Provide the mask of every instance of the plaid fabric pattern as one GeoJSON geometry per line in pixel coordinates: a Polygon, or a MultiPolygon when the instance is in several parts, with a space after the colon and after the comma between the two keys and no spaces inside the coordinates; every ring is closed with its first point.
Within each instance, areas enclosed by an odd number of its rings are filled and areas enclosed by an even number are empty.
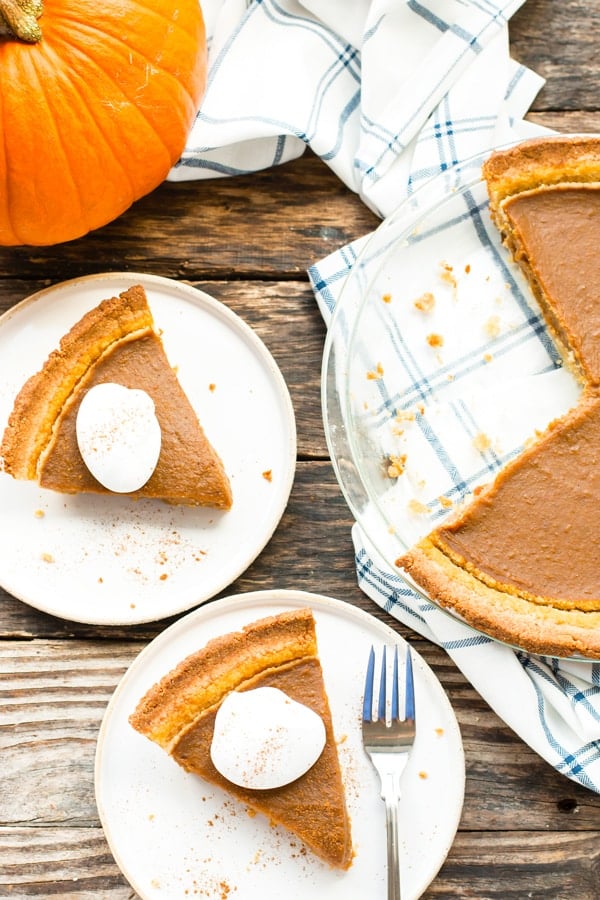
{"type": "MultiPolygon", "coordinates": [[[[224,177],[263,169],[296,158],[309,146],[382,219],[436,175],[485,150],[540,131],[522,119],[543,81],[508,56],[507,21],[524,0],[303,0],[202,0],[209,43],[209,79],[207,92],[182,158],[169,175],[171,180],[224,177]]],[[[589,789],[600,792],[600,665],[541,658],[518,652],[483,637],[423,599],[385,565],[357,524],[353,527],[358,582],[363,590],[396,618],[443,647],[498,715],[556,770],[589,789]]],[[[347,277],[369,235],[311,266],[309,274],[320,310],[328,322],[347,277]]],[[[552,375],[553,354],[538,318],[524,316],[518,336],[498,338],[493,353],[509,362],[520,346],[535,347],[536,366],[552,375]]],[[[407,403],[411,390],[432,395],[439,386],[421,361],[412,383],[403,386],[407,403]]],[[[480,410],[447,403],[457,425],[449,434],[468,434],[480,410]]],[[[482,461],[492,472],[503,460],[490,457],[482,461]]],[[[463,475],[453,486],[461,493],[469,480],[463,475]]]]}
{"type": "MultiPolygon", "coordinates": [[[[388,421],[386,410],[411,407],[417,399],[431,405],[441,402],[442,412],[437,418],[425,415],[410,455],[421,458],[429,453],[428,479],[432,480],[432,467],[439,466],[436,494],[457,500],[496,471],[521,450],[527,433],[519,430],[536,410],[541,413],[540,427],[575,401],[568,380],[562,381],[560,359],[539,317],[513,284],[513,302],[523,310],[517,325],[486,343],[476,342],[461,357],[436,366],[419,354],[408,333],[394,335],[397,357],[383,366],[387,376],[379,382],[381,427],[388,421]],[[474,434],[486,431],[484,391],[482,407],[444,396],[448,392],[468,393],[470,380],[480,380],[486,353],[497,361],[496,382],[513,381],[513,373],[538,373],[537,380],[528,382],[529,405],[522,410],[525,422],[511,421],[517,431],[503,435],[505,451],[501,457],[490,451],[473,457],[471,468],[455,467],[454,458],[466,459],[474,434]],[[538,392],[534,401],[531,391],[534,383],[538,392]]],[[[353,529],[358,584],[371,599],[409,627],[443,647],[486,701],[519,736],[560,773],[591,790],[600,792],[600,664],[544,658],[512,650],[478,633],[427,601],[385,563],[357,522],[353,529]]],[[[397,180],[394,190],[373,187],[371,194],[386,214],[393,211],[386,198],[409,199],[421,186],[460,163],[495,146],[537,134],[542,131],[521,119],[539,88],[537,76],[510,60],[498,41],[479,56],[430,113],[410,150],[404,150],[381,181],[397,180]],[[495,86],[494,96],[478,91],[477,86],[495,86]]],[[[367,235],[310,267],[309,275],[322,316],[328,323],[349,273],[361,254],[361,264],[368,268],[367,247],[371,235],[367,235]]],[[[472,222],[473,240],[485,244],[491,255],[497,252],[477,208],[464,211],[472,222]]],[[[465,225],[457,219],[444,223],[446,243],[453,244],[447,233],[465,225]]],[[[430,502],[432,518],[445,512],[430,502]]],[[[506,280],[514,277],[507,267],[506,280]]],[[[502,258],[493,263],[502,267],[502,258]]]]}
{"type": "Polygon", "coordinates": [[[513,650],[475,632],[467,626],[450,618],[444,611],[425,601],[383,563],[356,524],[353,531],[358,582],[363,591],[390,614],[444,649],[471,683],[501,718],[537,753],[566,777],[595,792],[600,792],[600,663],[579,662],[536,656],[513,650]]]}
{"type": "MultiPolygon", "coordinates": [[[[430,115],[465,72],[483,67],[478,58],[492,54],[504,60],[507,38],[506,21],[524,0],[425,0],[419,3],[412,0],[306,0],[302,3],[285,0],[202,0],[209,43],[209,74],[206,94],[182,157],[169,176],[173,181],[247,173],[281,163],[300,155],[308,144],[344,182],[382,216],[389,211],[378,194],[387,195],[383,177],[410,156],[430,115]]],[[[504,92],[516,73],[512,70],[484,87],[475,78],[462,88],[476,97],[504,92]]],[[[456,126],[461,130],[475,127],[467,121],[456,126]]],[[[400,198],[392,194],[386,201],[394,206],[400,198]]],[[[447,131],[451,159],[452,135],[447,131]]],[[[388,184],[398,184],[395,174],[388,184]]]]}

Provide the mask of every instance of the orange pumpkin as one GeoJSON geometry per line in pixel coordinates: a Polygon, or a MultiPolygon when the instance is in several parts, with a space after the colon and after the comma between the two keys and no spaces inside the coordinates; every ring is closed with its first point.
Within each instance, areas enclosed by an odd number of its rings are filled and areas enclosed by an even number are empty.
{"type": "Polygon", "coordinates": [[[0,0],[0,175],[0,245],[48,245],[74,239],[117,218],[128,206],[162,182],[182,152],[206,85],[206,38],[199,0],[42,0],[24,0],[0,0]]]}

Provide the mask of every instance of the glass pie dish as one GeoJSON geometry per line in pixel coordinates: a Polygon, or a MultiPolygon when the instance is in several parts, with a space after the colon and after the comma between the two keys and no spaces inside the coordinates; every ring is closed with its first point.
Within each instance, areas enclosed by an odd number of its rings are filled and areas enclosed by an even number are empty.
{"type": "Polygon", "coordinates": [[[322,394],[326,435],[335,472],[350,509],[369,542],[394,573],[402,575],[420,595],[435,603],[394,562],[486,483],[551,422],[576,404],[582,388],[563,361],[521,271],[511,260],[490,217],[487,190],[480,169],[487,153],[445,171],[412,195],[366,241],[344,285],[330,324],[323,359],[322,394]]]}

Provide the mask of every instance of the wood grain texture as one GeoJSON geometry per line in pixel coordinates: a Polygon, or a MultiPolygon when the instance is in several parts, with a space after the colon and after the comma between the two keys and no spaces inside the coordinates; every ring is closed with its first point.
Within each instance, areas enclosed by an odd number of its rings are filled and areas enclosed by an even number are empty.
{"type": "MultiPolygon", "coordinates": [[[[107,704],[117,684],[144,644],[131,641],[31,641],[0,642],[0,688],[4,697],[0,735],[0,753],[3,763],[3,789],[0,795],[0,839],[3,849],[3,864],[0,870],[0,896],[134,897],[114,863],[101,831],[94,799],[93,768],[97,734],[107,704]]],[[[459,834],[441,874],[425,896],[504,897],[543,896],[543,891],[566,891],[548,895],[593,898],[600,861],[600,797],[567,782],[526,748],[478,697],[473,689],[439,649],[412,635],[416,648],[434,667],[451,700],[461,728],[467,760],[467,790],[459,834]]]]}
{"type": "MultiPolygon", "coordinates": [[[[287,384],[295,411],[298,439],[298,454],[300,459],[327,458],[328,454],[321,412],[320,376],[326,330],[322,319],[318,312],[313,292],[307,283],[295,281],[202,281],[186,282],[210,294],[232,310],[254,329],[275,359],[287,384]]],[[[4,282],[0,281],[0,313],[46,286],[39,282],[4,282]]]]}
{"type": "Polygon", "coordinates": [[[40,271],[52,282],[81,275],[109,271],[142,271],[185,280],[199,279],[264,278],[277,274],[278,279],[306,279],[307,266],[358,236],[373,229],[379,222],[357,197],[349,191],[322,161],[307,152],[301,159],[254,175],[208,182],[164,183],[114,222],[79,240],[47,248],[0,249],[0,277],[39,278],[40,271]]]}
{"type": "MultiPolygon", "coordinates": [[[[599,871],[598,833],[550,835],[516,831],[511,833],[460,831],[440,872],[423,896],[424,900],[442,897],[466,900],[525,900],[597,900],[599,871]]],[[[120,873],[105,842],[101,828],[20,828],[0,829],[0,840],[10,860],[0,875],[0,898],[67,898],[71,900],[134,900],[138,897],[120,873]]]]}
{"type": "MultiPolygon", "coordinates": [[[[308,590],[349,600],[357,605],[372,605],[355,584],[353,551],[350,533],[352,517],[341,494],[329,461],[316,462],[299,462],[289,503],[278,528],[267,546],[248,570],[220,595],[263,589],[275,586],[308,590]]],[[[0,591],[2,599],[2,614],[0,618],[0,636],[5,638],[32,637],[89,637],[93,636],[124,637],[135,635],[142,639],[155,636],[170,620],[125,628],[88,626],[66,621],[41,613],[0,591]]]]}
{"type": "MultiPolygon", "coordinates": [[[[221,300],[254,328],[274,356],[289,387],[298,423],[298,467],[289,505],[275,534],[258,558],[222,595],[273,587],[296,588],[328,594],[366,610],[409,640],[437,674],[456,712],[464,742],[467,774],[465,803],[458,833],[445,864],[424,897],[432,898],[599,900],[600,894],[600,797],[558,774],[518,738],[487,705],[443,651],[412,632],[370,601],[356,585],[351,534],[352,516],[342,496],[328,454],[321,414],[319,374],[325,331],[308,282],[307,267],[341,245],[374,229],[379,220],[309,151],[299,160],[253,176],[185,184],[165,183],[108,226],[80,240],[50,248],[0,248],[0,312],[37,290],[62,280],[105,271],[147,272],[190,282],[221,300]]],[[[113,859],[102,832],[94,800],[93,767],[98,730],[113,689],[139,651],[172,620],[125,628],[88,626],[56,619],[0,591],[0,897],[84,900],[134,900],[135,895],[113,859]]],[[[528,0],[510,21],[511,55],[547,79],[527,115],[530,120],[560,132],[600,131],[600,6],[587,0],[528,0]]]]}
{"type": "MultiPolygon", "coordinates": [[[[120,679],[146,643],[128,640],[36,640],[0,642],[0,686],[4,699],[0,720],[0,753],[3,765],[2,791],[0,795],[0,824],[19,826],[61,825],[87,827],[99,824],[94,797],[93,770],[98,731],[108,703],[120,679]]],[[[486,705],[446,655],[439,649],[394,623],[393,627],[404,634],[433,668],[450,698],[458,720],[468,760],[467,796],[460,826],[467,831],[517,830],[580,831],[599,831],[600,797],[566,780],[535,755],[486,705]]]]}
{"type": "Polygon", "coordinates": [[[510,21],[511,55],[545,78],[546,82],[531,106],[533,110],[588,111],[592,114],[588,130],[600,130],[598,115],[600,94],[600,69],[598,65],[598,49],[600,45],[600,5],[588,0],[567,0],[563,4],[544,0],[528,0],[510,21]],[[594,113],[597,126],[590,124],[594,113]]]}

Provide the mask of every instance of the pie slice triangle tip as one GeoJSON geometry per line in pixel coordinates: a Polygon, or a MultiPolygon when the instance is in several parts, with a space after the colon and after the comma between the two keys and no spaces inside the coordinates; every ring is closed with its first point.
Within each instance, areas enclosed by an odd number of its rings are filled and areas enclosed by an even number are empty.
{"type": "Polygon", "coordinates": [[[232,504],[231,485],[220,457],[208,439],[188,398],[167,358],[160,336],[156,331],[144,288],[140,285],[134,285],[118,295],[107,299],[84,315],[64,336],[39,371],[30,377],[17,396],[0,444],[0,458],[4,471],[15,478],[36,481],[43,487],[63,493],[110,493],[89,471],[79,452],[76,433],[77,412],[84,396],[94,385],[109,382],[143,390],[152,398],[161,431],[161,451],[156,469],[144,486],[127,496],[162,499],[171,503],[229,509],[232,504]]]}
{"type": "Polygon", "coordinates": [[[281,826],[304,843],[313,853],[332,867],[344,870],[350,867],[353,857],[351,831],[330,708],[317,649],[314,617],[310,609],[299,609],[261,619],[235,632],[211,640],[203,648],[186,658],[145,694],[130,717],[130,723],[139,732],[160,745],[182,767],[236,798],[249,809],[265,816],[273,824],[281,826]],[[225,696],[232,690],[243,691],[265,686],[275,687],[316,712],[325,723],[326,747],[313,767],[293,782],[277,789],[255,790],[238,787],[220,774],[212,763],[210,751],[216,714],[225,696]]]}

